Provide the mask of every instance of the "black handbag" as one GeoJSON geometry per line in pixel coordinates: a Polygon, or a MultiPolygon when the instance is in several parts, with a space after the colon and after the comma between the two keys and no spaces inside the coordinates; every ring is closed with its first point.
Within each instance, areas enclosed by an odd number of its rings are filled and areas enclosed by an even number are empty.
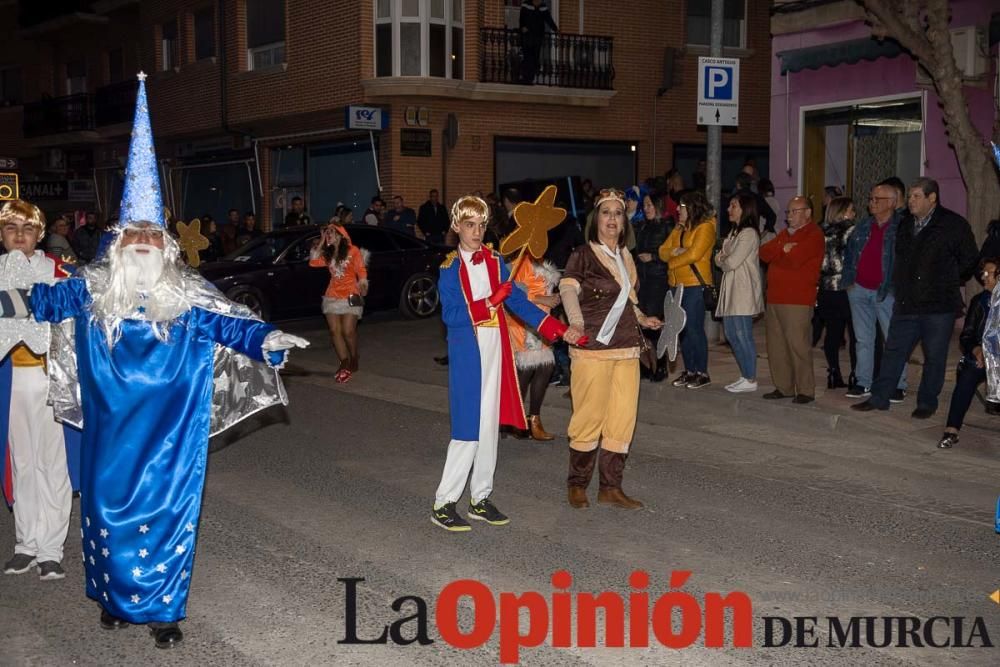
{"type": "Polygon", "coordinates": [[[718,288],[714,285],[707,285],[701,275],[695,264],[691,263],[691,269],[703,289],[703,298],[706,311],[714,312],[718,303],[718,288]]]}

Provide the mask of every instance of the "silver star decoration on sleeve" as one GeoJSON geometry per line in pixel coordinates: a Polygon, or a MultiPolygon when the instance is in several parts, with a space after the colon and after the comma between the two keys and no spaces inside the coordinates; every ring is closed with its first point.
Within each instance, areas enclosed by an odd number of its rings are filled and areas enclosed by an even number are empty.
{"type": "Polygon", "coordinates": [[[100,536],[103,538],[107,538],[110,532],[106,529],[102,528],[100,531],[100,536]]]}
{"type": "Polygon", "coordinates": [[[142,569],[139,567],[134,567],[132,570],[133,577],[137,578],[141,576],[142,574],[142,569]]]}
{"type": "Polygon", "coordinates": [[[679,337],[686,323],[686,314],[681,306],[684,288],[681,284],[677,289],[676,297],[669,289],[664,300],[664,312],[663,325],[657,345],[657,357],[662,357],[666,351],[669,355],[669,360],[673,361],[677,355],[679,337]]]}
{"type": "Polygon", "coordinates": [[[161,574],[166,572],[167,568],[165,564],[161,563],[160,563],[155,568],[157,572],[161,573],[161,574]]]}
{"type": "Polygon", "coordinates": [[[146,548],[141,548],[138,553],[139,557],[143,559],[147,557],[149,552],[146,548]]]}
{"type": "Polygon", "coordinates": [[[110,553],[107,547],[104,548],[102,548],[101,552],[102,556],[106,558],[108,557],[110,553]]]}
{"type": "Polygon", "coordinates": [[[140,596],[134,593],[131,597],[131,602],[134,604],[138,604],[140,601],[140,596]]]}
{"type": "Polygon", "coordinates": [[[149,526],[145,524],[141,524],[138,529],[141,534],[146,534],[149,530],[149,526]]]}
{"type": "Polygon", "coordinates": [[[173,596],[168,594],[169,595],[164,595],[162,598],[163,603],[168,605],[172,602],[173,596]]]}

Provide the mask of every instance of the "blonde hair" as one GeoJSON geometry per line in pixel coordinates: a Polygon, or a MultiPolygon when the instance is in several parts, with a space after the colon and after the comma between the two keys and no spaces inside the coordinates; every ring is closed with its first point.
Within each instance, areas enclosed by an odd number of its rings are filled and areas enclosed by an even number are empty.
{"type": "Polygon", "coordinates": [[[490,219],[490,207],[482,198],[472,195],[468,195],[460,198],[454,203],[451,209],[451,223],[453,226],[458,225],[462,222],[477,216],[482,217],[484,223],[489,223],[490,219]]]}
{"type": "Polygon", "coordinates": [[[22,219],[38,229],[39,233],[38,240],[40,241],[44,236],[46,225],[46,220],[43,212],[35,205],[25,200],[17,199],[5,202],[0,209],[0,225],[4,224],[14,219],[22,219]]]}

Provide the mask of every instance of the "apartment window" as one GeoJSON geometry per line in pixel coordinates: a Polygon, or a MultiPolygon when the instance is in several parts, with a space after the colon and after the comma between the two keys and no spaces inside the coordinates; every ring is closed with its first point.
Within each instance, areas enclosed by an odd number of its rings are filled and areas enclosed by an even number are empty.
{"type": "Polygon", "coordinates": [[[0,106],[14,106],[22,104],[22,80],[20,67],[5,67],[0,69],[0,106]]]}
{"type": "MultiPolygon", "coordinates": [[[[711,0],[686,0],[686,24],[687,44],[709,46],[710,42],[711,12],[711,0]]],[[[724,0],[723,39],[723,46],[733,48],[746,48],[746,0],[724,0]]]]}
{"type": "Polygon", "coordinates": [[[178,44],[178,32],[176,19],[161,24],[161,37],[160,41],[161,69],[164,71],[171,70],[178,66],[177,52],[178,44]]]}
{"type": "Polygon", "coordinates": [[[71,95],[83,93],[87,93],[87,87],[86,64],[83,59],[66,62],[66,94],[71,95]]]}
{"type": "Polygon", "coordinates": [[[214,7],[208,7],[196,11],[193,16],[195,58],[196,61],[212,58],[216,55],[215,22],[214,7]]]}
{"type": "Polygon", "coordinates": [[[124,80],[124,60],[123,51],[120,47],[107,52],[108,83],[116,83],[124,80]]]}
{"type": "Polygon", "coordinates": [[[416,76],[460,79],[464,77],[464,0],[377,0],[375,4],[375,64],[376,76],[416,76]]]}
{"type": "Polygon", "coordinates": [[[248,64],[249,70],[257,70],[285,63],[285,0],[246,0],[248,64]]]}

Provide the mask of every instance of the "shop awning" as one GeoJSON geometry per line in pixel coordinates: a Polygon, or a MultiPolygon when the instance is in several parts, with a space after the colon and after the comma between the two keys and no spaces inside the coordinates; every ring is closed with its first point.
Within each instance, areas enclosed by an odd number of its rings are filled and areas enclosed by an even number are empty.
{"type": "Polygon", "coordinates": [[[776,55],[781,59],[781,73],[798,72],[807,69],[818,69],[825,66],[835,66],[841,64],[853,64],[862,60],[873,61],[882,58],[893,58],[905,53],[899,43],[890,39],[879,41],[872,38],[862,38],[847,41],[780,52],[776,55]]]}

